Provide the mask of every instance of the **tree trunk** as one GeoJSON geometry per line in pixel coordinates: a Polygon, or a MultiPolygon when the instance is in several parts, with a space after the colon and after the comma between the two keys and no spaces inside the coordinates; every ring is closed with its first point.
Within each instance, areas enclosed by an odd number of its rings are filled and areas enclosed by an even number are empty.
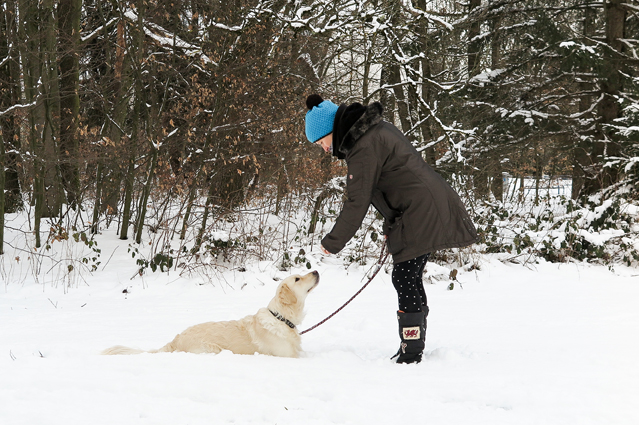
{"type": "Polygon", "coordinates": [[[389,71],[389,81],[393,87],[393,91],[401,126],[404,133],[408,132],[412,126],[410,118],[409,106],[401,80],[401,69],[399,64],[391,64],[389,71]]]}
{"type": "MultiPolygon", "coordinates": [[[[623,42],[625,31],[626,10],[624,0],[610,0],[605,3],[606,19],[606,44],[612,49],[606,49],[606,62],[610,67],[602,82],[602,89],[605,97],[600,104],[600,115],[602,124],[613,124],[615,120],[621,117],[621,107],[617,97],[623,89],[621,74],[623,70],[623,62],[622,57],[624,46],[623,42]]],[[[620,152],[620,141],[614,131],[604,127],[605,140],[597,150],[601,153],[601,162],[605,161],[605,158],[618,156],[620,152]]],[[[616,170],[612,168],[603,168],[601,179],[602,189],[617,182],[618,178],[616,170]]]]}
{"type": "MultiPolygon", "coordinates": [[[[126,117],[129,113],[129,105],[130,96],[126,95],[126,88],[129,81],[128,74],[125,70],[125,53],[126,49],[125,26],[124,22],[120,21],[117,26],[116,35],[115,58],[114,71],[109,86],[113,106],[111,112],[112,118],[104,117],[106,130],[105,134],[111,143],[99,148],[104,152],[98,159],[102,167],[101,175],[102,179],[101,198],[95,200],[99,205],[100,212],[112,215],[117,215],[123,176],[121,158],[116,157],[118,148],[121,146],[126,117]]],[[[105,38],[109,35],[105,34],[105,38]]],[[[128,140],[124,142],[128,144],[128,140]]]]}
{"type": "MultiPolygon", "coordinates": [[[[490,45],[491,49],[491,68],[494,70],[500,69],[502,65],[501,37],[499,29],[501,24],[501,15],[496,15],[490,22],[492,32],[492,36],[490,45]]],[[[497,200],[503,202],[504,200],[503,167],[501,161],[499,160],[496,165],[492,177],[491,191],[497,200]]]]}
{"type": "Polygon", "coordinates": [[[289,182],[288,173],[285,161],[281,161],[281,167],[280,172],[278,176],[277,189],[276,203],[276,207],[274,213],[275,215],[279,215],[281,203],[284,198],[289,191],[289,182]]]}
{"type": "Polygon", "coordinates": [[[120,235],[120,239],[128,239],[128,229],[131,218],[131,213],[135,167],[138,146],[140,146],[139,139],[142,133],[140,126],[143,105],[144,89],[142,82],[144,76],[142,72],[144,52],[144,27],[145,3],[141,2],[138,12],[138,19],[137,26],[134,38],[135,52],[135,74],[134,78],[135,82],[134,101],[131,130],[131,138],[128,162],[128,167],[126,175],[124,208],[122,219],[122,226],[120,235]]]}
{"type": "Polygon", "coordinates": [[[44,150],[44,191],[45,207],[43,211],[46,217],[55,217],[60,215],[65,198],[64,190],[61,184],[59,159],[60,109],[59,76],[56,49],[56,21],[54,0],[42,0],[42,29],[43,39],[41,43],[43,68],[42,77],[44,96],[44,128],[42,133],[44,150]]]}
{"type": "MultiPolygon", "coordinates": [[[[401,126],[401,130],[405,133],[412,128],[408,103],[402,81],[400,64],[395,60],[395,55],[399,48],[397,40],[393,40],[388,47],[388,56],[387,73],[388,83],[391,85],[394,96],[394,101],[401,126]]],[[[391,2],[390,7],[392,15],[391,21],[394,26],[398,26],[404,23],[401,12],[401,7],[399,3],[391,2]]]]}
{"type": "Polygon", "coordinates": [[[539,141],[538,139],[535,139],[534,143],[534,150],[535,172],[535,196],[534,205],[538,205],[540,198],[539,194],[540,182],[543,178],[544,164],[542,158],[542,153],[540,152],[539,141]]]}
{"type": "Polygon", "coordinates": [[[369,102],[369,94],[371,82],[371,76],[370,74],[372,61],[371,57],[374,56],[374,52],[376,47],[377,33],[374,33],[369,39],[365,33],[363,34],[365,44],[366,43],[370,43],[370,49],[367,49],[365,53],[366,55],[364,62],[364,69],[362,81],[362,96],[363,102],[366,106],[369,102]]]}
{"type": "Polygon", "coordinates": [[[490,22],[491,27],[492,35],[490,42],[491,46],[491,66],[493,70],[500,69],[502,65],[501,36],[500,30],[501,22],[501,15],[496,14],[494,18],[490,22]]]}
{"type": "Polygon", "coordinates": [[[97,234],[99,230],[98,221],[99,223],[100,209],[100,201],[102,194],[103,183],[102,174],[102,162],[98,160],[96,175],[96,186],[94,206],[92,219],[91,234],[97,234]]]}
{"type": "MultiPolygon", "coordinates": [[[[5,146],[2,128],[2,124],[0,124],[0,256],[4,253],[3,247],[4,241],[4,225],[5,203],[5,146]]],[[[4,34],[1,27],[2,23],[0,19],[0,35],[4,34]]],[[[2,102],[0,102],[0,107],[2,107],[2,102]]],[[[2,53],[2,49],[0,49],[0,54],[2,53]]]]}
{"type": "Polygon", "coordinates": [[[77,136],[79,113],[79,58],[78,50],[80,38],[80,21],[82,0],[60,0],[59,7],[59,35],[58,49],[60,57],[60,163],[62,182],[66,190],[68,203],[74,208],[79,201],[78,143],[77,136]]]}
{"type": "Polygon", "coordinates": [[[196,179],[196,180],[192,182],[189,189],[189,193],[186,210],[183,218],[183,222],[180,234],[180,240],[184,240],[185,238],[188,227],[188,224],[191,214],[197,192],[197,187],[196,182],[200,179],[196,179]]]}
{"type": "MultiPolygon", "coordinates": [[[[21,103],[21,92],[19,64],[20,60],[18,47],[17,22],[15,14],[15,0],[6,0],[6,10],[0,11],[3,39],[0,43],[0,58],[7,58],[5,65],[0,67],[0,79],[6,82],[0,90],[0,110],[5,110],[21,103]]],[[[23,206],[18,172],[21,162],[19,151],[20,125],[15,113],[9,112],[0,117],[0,130],[4,138],[4,202],[4,213],[12,213],[21,210],[23,206]]]]}
{"type": "Polygon", "coordinates": [[[34,2],[27,0],[19,0],[20,15],[19,38],[25,42],[20,44],[22,50],[21,55],[23,65],[24,93],[26,102],[31,105],[28,110],[27,123],[28,127],[27,140],[32,153],[33,181],[33,189],[32,204],[34,208],[34,223],[35,245],[36,249],[41,246],[40,229],[40,224],[43,213],[44,179],[43,151],[41,133],[44,123],[43,103],[41,99],[39,83],[41,75],[41,64],[39,39],[40,29],[38,25],[39,10],[34,2]]]}
{"type": "Polygon", "coordinates": [[[135,168],[137,149],[139,115],[139,100],[136,95],[135,104],[133,109],[132,126],[132,136],[130,142],[130,148],[128,151],[128,165],[125,177],[125,190],[123,211],[122,218],[122,223],[120,231],[120,239],[125,241],[128,237],[128,229],[130,221],[133,195],[133,188],[135,168]]]}
{"type": "Polygon", "coordinates": [[[214,179],[211,179],[205,204],[200,229],[197,235],[194,245],[191,252],[196,253],[200,250],[204,237],[204,232],[205,234],[209,213],[209,212],[213,203],[213,195],[215,192],[216,183],[214,179]]]}
{"type": "MultiPolygon", "coordinates": [[[[389,122],[396,124],[395,109],[396,109],[394,99],[392,95],[392,88],[385,88],[381,90],[380,97],[380,102],[384,108],[384,113],[389,122]]],[[[385,65],[382,67],[380,80],[382,87],[389,87],[391,83],[390,80],[390,71],[388,65],[385,65]]]]}
{"type": "Polygon", "coordinates": [[[468,62],[468,75],[470,79],[480,73],[481,51],[482,45],[481,41],[476,39],[480,35],[481,25],[481,21],[477,16],[473,17],[473,12],[481,6],[481,0],[469,0],[469,15],[471,22],[468,32],[468,48],[467,52],[468,62]]]}
{"type": "Polygon", "coordinates": [[[147,204],[150,194],[155,175],[155,171],[157,163],[158,151],[155,147],[151,147],[152,151],[151,157],[151,161],[147,175],[147,180],[143,189],[140,199],[138,211],[138,217],[136,227],[136,235],[135,239],[136,243],[140,244],[144,226],[144,222],[146,217],[147,204]]]}
{"type": "Polygon", "coordinates": [[[473,189],[476,199],[488,199],[489,193],[489,176],[488,171],[484,168],[486,164],[479,164],[478,169],[473,171],[473,189]]]}
{"type": "Polygon", "coordinates": [[[501,169],[493,171],[490,188],[493,195],[497,201],[503,202],[504,198],[503,185],[503,178],[502,174],[501,169]]]}
{"type": "MultiPolygon", "coordinates": [[[[5,203],[5,178],[6,160],[4,136],[5,132],[9,136],[9,120],[3,116],[11,114],[6,112],[11,106],[11,97],[12,85],[11,76],[8,68],[10,62],[5,63],[7,64],[0,66],[0,81],[5,81],[9,83],[0,86],[0,117],[0,256],[4,253],[3,247],[4,245],[4,225],[5,203]]],[[[9,25],[4,11],[0,9],[0,60],[9,57],[9,25]]]]}
{"type": "MultiPolygon", "coordinates": [[[[421,89],[420,98],[425,103],[430,104],[431,96],[431,89],[428,80],[432,79],[430,58],[431,42],[427,22],[424,18],[420,23],[418,45],[418,51],[423,52],[425,56],[420,60],[421,70],[421,76],[420,87],[415,87],[415,94],[418,95],[418,90],[421,89]]],[[[417,101],[415,106],[417,107],[419,114],[419,129],[421,133],[422,143],[427,144],[434,138],[431,127],[432,118],[430,109],[426,108],[421,102],[417,101]]],[[[434,168],[436,164],[435,146],[423,150],[422,155],[427,163],[434,168]]],[[[426,0],[418,0],[417,5],[420,10],[426,11],[426,0]]]]}
{"type": "MultiPolygon", "coordinates": [[[[3,249],[4,239],[4,222],[5,200],[5,146],[3,134],[3,128],[6,126],[3,112],[9,107],[6,99],[10,97],[10,87],[3,85],[0,88],[0,117],[0,256],[4,253],[3,249]]],[[[5,20],[5,15],[4,11],[0,9],[0,58],[8,57],[9,51],[7,40],[9,39],[8,34],[8,29],[5,20]]],[[[7,66],[0,66],[0,81],[10,81],[8,75],[7,66]]]]}
{"type": "Polygon", "coordinates": [[[323,189],[315,201],[312,213],[308,230],[308,234],[314,234],[316,229],[317,222],[319,221],[319,211],[323,203],[328,197],[334,193],[334,189],[329,187],[323,189]]]}
{"type": "MultiPolygon", "coordinates": [[[[593,165],[593,161],[591,157],[592,143],[581,137],[575,142],[572,152],[572,186],[571,199],[579,199],[588,177],[587,170],[592,169],[593,165]]],[[[594,8],[586,8],[584,12],[583,27],[583,35],[584,43],[589,44],[596,30],[595,22],[596,16],[596,12],[594,8]]],[[[590,95],[582,94],[579,100],[579,111],[583,113],[591,107],[594,98],[590,95]]],[[[592,90],[592,83],[585,80],[579,83],[579,88],[582,93],[592,90]]],[[[587,65],[583,65],[582,73],[592,73],[592,67],[587,65]]],[[[591,139],[595,136],[591,131],[589,135],[591,139]]]]}
{"type": "Polygon", "coordinates": [[[591,157],[594,164],[594,176],[586,179],[583,189],[584,195],[592,194],[617,182],[618,176],[616,169],[612,168],[604,168],[605,158],[619,156],[621,150],[619,136],[608,125],[613,124],[615,120],[621,117],[621,107],[618,101],[618,95],[623,89],[621,74],[623,70],[623,43],[625,28],[626,13],[623,0],[610,0],[605,3],[605,34],[604,65],[600,72],[600,88],[603,98],[599,103],[597,112],[599,119],[598,133],[591,151],[591,157]]]}

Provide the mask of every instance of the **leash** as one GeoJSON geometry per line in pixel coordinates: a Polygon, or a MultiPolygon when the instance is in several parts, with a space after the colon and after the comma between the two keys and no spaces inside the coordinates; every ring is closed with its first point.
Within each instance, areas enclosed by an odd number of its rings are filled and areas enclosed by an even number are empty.
{"type": "Polygon", "coordinates": [[[377,268],[367,282],[347,301],[340,307],[330,315],[323,320],[311,327],[299,333],[302,335],[318,327],[326,322],[338,313],[345,307],[365,289],[369,285],[379,272],[382,268],[388,257],[389,253],[385,249],[387,244],[383,244],[382,250],[378,264],[377,268]]]}

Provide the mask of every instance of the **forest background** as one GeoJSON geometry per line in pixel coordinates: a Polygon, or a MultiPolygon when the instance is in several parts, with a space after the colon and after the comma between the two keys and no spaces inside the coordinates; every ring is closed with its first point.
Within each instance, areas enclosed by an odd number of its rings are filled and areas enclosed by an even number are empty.
{"type": "MultiPolygon", "coordinates": [[[[381,101],[386,117],[403,131],[428,162],[460,192],[476,222],[483,240],[474,250],[512,255],[540,255],[552,261],[581,260],[635,264],[639,261],[637,195],[639,175],[639,5],[637,1],[551,0],[330,0],[162,0],[158,1],[4,0],[0,7],[0,253],[6,249],[46,257],[55,243],[79,243],[89,251],[59,263],[70,273],[79,266],[95,269],[101,260],[93,235],[113,226],[142,269],[194,268],[205,259],[281,258],[281,263],[304,262],[304,249],[290,251],[290,240],[314,240],[317,225],[333,220],[345,193],[339,178],[345,166],[304,140],[305,96],[315,92],[338,103],[381,101]],[[569,196],[551,199],[544,196],[559,176],[572,182],[569,196]],[[24,225],[9,225],[4,217],[25,217],[24,225]],[[152,251],[143,255],[137,249],[145,241],[152,251]],[[297,213],[293,232],[288,217],[297,213]],[[526,198],[527,186],[534,196],[526,198]]],[[[347,261],[361,261],[379,242],[379,217],[372,217],[347,261]]]]}

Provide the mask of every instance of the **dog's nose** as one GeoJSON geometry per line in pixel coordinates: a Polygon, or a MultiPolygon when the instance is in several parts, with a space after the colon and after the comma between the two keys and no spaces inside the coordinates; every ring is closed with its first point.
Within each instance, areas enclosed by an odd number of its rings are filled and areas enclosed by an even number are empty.
{"type": "Polygon", "coordinates": [[[317,272],[316,270],[312,272],[313,275],[318,276],[319,275],[318,270],[317,272]]]}

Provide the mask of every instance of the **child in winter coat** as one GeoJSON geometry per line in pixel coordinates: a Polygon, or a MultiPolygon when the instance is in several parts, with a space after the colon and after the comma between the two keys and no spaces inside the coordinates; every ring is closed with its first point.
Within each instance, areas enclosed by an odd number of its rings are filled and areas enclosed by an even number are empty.
{"type": "Polygon", "coordinates": [[[339,252],[358,230],[371,204],[385,217],[384,228],[388,250],[393,257],[392,281],[397,291],[399,308],[397,314],[401,341],[400,348],[393,358],[398,363],[417,363],[421,360],[425,343],[426,321],[429,310],[422,280],[422,274],[429,255],[435,250],[467,246],[478,241],[477,232],[460,198],[447,182],[424,161],[421,155],[398,128],[382,119],[383,106],[378,102],[365,106],[358,103],[337,105],[316,94],[307,97],[306,134],[308,140],[321,146],[326,152],[346,161],[348,167],[347,182],[347,198],[332,230],[322,239],[322,251],[326,254],[339,252]]]}

